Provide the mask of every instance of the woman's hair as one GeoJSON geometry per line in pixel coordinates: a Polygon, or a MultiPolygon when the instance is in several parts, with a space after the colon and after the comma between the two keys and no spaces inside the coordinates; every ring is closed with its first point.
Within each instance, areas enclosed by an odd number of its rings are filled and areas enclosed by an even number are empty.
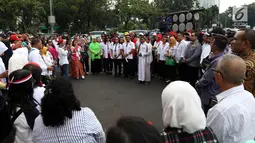
{"type": "Polygon", "coordinates": [[[114,37],[114,43],[112,44],[116,44],[115,40],[118,39],[118,42],[120,42],[120,38],[118,37],[114,37]]]}
{"type": "Polygon", "coordinates": [[[30,62],[24,66],[23,69],[30,71],[32,74],[33,79],[35,80],[34,84],[34,88],[40,86],[41,84],[41,76],[42,70],[38,64],[33,62],[30,62]]]}
{"type": "Polygon", "coordinates": [[[74,48],[75,44],[75,43],[79,42],[77,40],[73,40],[72,45],[74,48]]]}
{"type": "Polygon", "coordinates": [[[41,101],[41,115],[45,126],[49,126],[56,127],[64,124],[64,121],[66,117],[68,118],[72,118],[72,111],[80,111],[81,109],[79,100],[77,100],[74,94],[73,89],[71,82],[67,80],[62,77],[60,77],[54,80],[46,87],[45,94],[41,101]]]}
{"type": "Polygon", "coordinates": [[[161,140],[159,132],[157,131],[155,127],[151,125],[142,118],[141,117],[127,116],[126,117],[122,117],[118,120],[116,125],[110,128],[107,132],[107,136],[106,143],[161,143],[161,140]]]}
{"type": "Polygon", "coordinates": [[[105,35],[104,42],[106,44],[108,38],[110,41],[110,36],[109,35],[105,35]]]}
{"type": "Polygon", "coordinates": [[[12,115],[16,112],[16,108],[19,107],[21,107],[25,109],[31,109],[35,107],[36,105],[33,101],[33,80],[31,72],[27,70],[22,69],[12,72],[9,76],[9,91],[8,95],[9,99],[8,106],[9,104],[9,110],[12,115]]]}

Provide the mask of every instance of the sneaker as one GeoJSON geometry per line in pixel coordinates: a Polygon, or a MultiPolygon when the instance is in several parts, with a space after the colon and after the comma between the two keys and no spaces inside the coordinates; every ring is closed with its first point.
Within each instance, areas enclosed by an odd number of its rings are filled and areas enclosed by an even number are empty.
{"type": "Polygon", "coordinates": [[[78,80],[79,80],[79,77],[75,78],[78,80]]]}
{"type": "Polygon", "coordinates": [[[89,72],[86,72],[86,75],[89,75],[89,72]]]}
{"type": "Polygon", "coordinates": [[[80,78],[84,80],[86,78],[83,76],[80,78]]]}

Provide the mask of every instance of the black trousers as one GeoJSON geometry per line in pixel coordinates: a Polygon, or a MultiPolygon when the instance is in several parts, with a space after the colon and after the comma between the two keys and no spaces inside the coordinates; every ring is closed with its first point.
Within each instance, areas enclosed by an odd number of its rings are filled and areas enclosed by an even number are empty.
{"type": "Polygon", "coordinates": [[[113,60],[109,58],[108,59],[104,59],[103,62],[104,68],[104,72],[108,73],[112,72],[113,64],[113,60]]]}
{"type": "Polygon", "coordinates": [[[83,57],[83,64],[82,62],[84,69],[85,72],[89,72],[89,57],[87,56],[88,57],[83,57]]]}
{"type": "Polygon", "coordinates": [[[188,72],[187,74],[188,65],[185,63],[180,63],[178,66],[178,70],[179,76],[181,81],[185,81],[188,82],[188,72]]]}
{"type": "Polygon", "coordinates": [[[116,75],[121,76],[121,71],[122,59],[114,59],[114,66],[115,76],[118,76],[116,75]]]}
{"type": "Polygon", "coordinates": [[[91,72],[94,73],[99,73],[101,70],[101,59],[94,59],[94,61],[91,61],[91,72]]]}
{"type": "Polygon", "coordinates": [[[158,68],[157,55],[156,56],[155,51],[152,51],[153,60],[151,64],[151,73],[153,74],[157,74],[158,68]]]}
{"type": "Polygon", "coordinates": [[[158,64],[158,70],[159,68],[158,74],[160,77],[165,78],[166,78],[166,68],[165,61],[161,61],[161,59],[158,64]]]}
{"type": "Polygon", "coordinates": [[[187,66],[188,69],[187,70],[188,77],[186,78],[188,78],[188,82],[194,87],[195,87],[196,82],[198,79],[198,75],[199,69],[200,68],[196,67],[187,66]]]}
{"type": "Polygon", "coordinates": [[[166,70],[165,74],[167,74],[164,76],[172,81],[175,81],[176,79],[176,74],[177,76],[176,71],[176,66],[173,66],[165,65],[165,72],[166,70]]]}
{"type": "Polygon", "coordinates": [[[124,72],[123,72],[126,77],[130,75],[132,77],[136,76],[135,75],[135,69],[136,67],[135,66],[136,64],[134,59],[128,59],[128,61],[127,63],[125,59],[123,63],[124,67],[124,72]]]}

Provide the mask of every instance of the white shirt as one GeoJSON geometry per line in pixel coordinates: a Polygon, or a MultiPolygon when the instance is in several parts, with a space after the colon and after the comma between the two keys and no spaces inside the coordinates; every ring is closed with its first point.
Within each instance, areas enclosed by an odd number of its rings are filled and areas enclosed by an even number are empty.
{"type": "MultiPolygon", "coordinates": [[[[156,52],[158,52],[160,47],[162,45],[162,41],[160,41],[159,42],[155,41],[153,46],[156,47],[156,52]]],[[[157,53],[156,54],[157,54],[157,53]]]]}
{"type": "Polygon", "coordinates": [[[32,140],[32,131],[29,125],[28,124],[24,113],[21,113],[14,122],[14,125],[16,129],[15,139],[14,143],[33,143],[32,140]]]}
{"type": "Polygon", "coordinates": [[[171,48],[170,46],[168,50],[169,56],[174,57],[175,57],[177,49],[177,46],[172,46],[171,48]]]}
{"type": "Polygon", "coordinates": [[[160,57],[159,56],[159,60],[164,61],[166,61],[167,57],[165,57],[165,53],[166,55],[169,48],[169,43],[168,42],[164,44],[162,43],[161,47],[160,45],[159,48],[159,52],[158,53],[160,57]]]}
{"type": "Polygon", "coordinates": [[[69,64],[68,57],[68,51],[63,48],[65,47],[57,47],[56,49],[58,53],[59,61],[60,66],[62,66],[66,64],[69,64]]]}
{"type": "Polygon", "coordinates": [[[125,42],[123,45],[124,50],[124,54],[129,54],[127,57],[127,59],[133,59],[133,54],[131,53],[130,55],[129,52],[132,52],[130,51],[135,50],[135,44],[134,43],[130,41],[131,42],[125,42]]]}
{"type": "MultiPolygon", "coordinates": [[[[113,56],[113,57],[117,57],[121,52],[122,49],[123,51],[123,46],[122,45],[118,43],[119,44],[114,44],[112,48],[113,56]]],[[[122,55],[121,55],[116,59],[122,59],[122,55]]]]}
{"type": "Polygon", "coordinates": [[[207,125],[212,128],[218,139],[220,143],[244,143],[248,140],[254,140],[255,136],[255,100],[252,94],[244,89],[244,85],[239,85],[241,86],[234,87],[216,96],[219,103],[209,110],[207,118],[207,125]]]}
{"type": "Polygon", "coordinates": [[[105,134],[101,125],[97,118],[91,109],[87,108],[81,108],[81,110],[79,111],[73,111],[72,113],[72,117],[71,119],[66,117],[64,125],[62,125],[58,127],[46,127],[43,122],[42,117],[40,114],[36,119],[33,131],[33,143],[105,143],[105,134]]]}
{"type": "MultiPolygon", "coordinates": [[[[1,74],[6,71],[5,65],[4,64],[2,60],[2,58],[0,58],[0,74],[1,74]]],[[[6,84],[6,78],[1,78],[0,81],[5,84],[6,84]]]]}
{"type": "Polygon", "coordinates": [[[205,59],[208,55],[209,57],[209,55],[211,52],[211,48],[210,44],[206,43],[205,42],[202,46],[202,51],[200,60],[200,64],[202,64],[203,59],[205,59]]]}
{"type": "Polygon", "coordinates": [[[101,42],[100,45],[101,55],[103,55],[104,43],[105,42],[101,42]]]}
{"type": "Polygon", "coordinates": [[[13,54],[9,60],[8,69],[8,75],[10,75],[13,71],[21,69],[28,63],[28,49],[26,48],[19,48],[15,50],[14,49],[13,54]]]}
{"type": "Polygon", "coordinates": [[[41,100],[44,96],[44,94],[45,88],[43,87],[37,87],[33,89],[34,93],[33,91],[33,98],[37,101],[35,102],[38,106],[35,108],[39,109],[37,110],[41,112],[41,100]]]}
{"type": "Polygon", "coordinates": [[[40,53],[40,51],[36,48],[32,48],[29,54],[29,57],[28,58],[30,62],[34,62],[36,63],[41,67],[42,71],[41,75],[48,75],[48,71],[47,68],[48,68],[40,53]]]}
{"type": "MultiPolygon", "coordinates": [[[[44,60],[46,65],[47,65],[47,67],[53,66],[54,64],[53,58],[49,51],[46,51],[46,55],[44,55],[42,56],[44,60]]],[[[48,71],[47,75],[48,73],[48,75],[52,75],[53,72],[52,71],[48,71]]]]}
{"type": "Polygon", "coordinates": [[[112,48],[112,43],[111,42],[107,42],[105,45],[103,42],[103,57],[107,59],[110,58],[112,58],[111,52],[112,48]],[[110,57],[108,57],[108,54],[110,54],[110,57]]]}
{"type": "Polygon", "coordinates": [[[188,43],[184,40],[182,40],[178,45],[176,49],[176,52],[175,57],[177,62],[180,62],[181,58],[183,58],[185,53],[185,51],[187,48],[188,43]]]}

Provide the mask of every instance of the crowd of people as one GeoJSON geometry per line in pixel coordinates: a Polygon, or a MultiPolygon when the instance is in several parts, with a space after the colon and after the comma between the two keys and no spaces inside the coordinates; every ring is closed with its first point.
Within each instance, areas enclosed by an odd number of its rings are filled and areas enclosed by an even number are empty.
{"type": "Polygon", "coordinates": [[[209,33],[188,32],[180,33],[171,32],[167,34],[153,33],[152,40],[148,34],[139,34],[139,38],[133,33],[126,33],[125,37],[111,36],[104,34],[91,40],[81,36],[75,36],[74,39],[56,35],[47,39],[40,37],[31,37],[26,34],[21,35],[13,34],[0,34],[1,39],[0,46],[0,86],[1,90],[0,103],[1,128],[0,141],[6,143],[12,142],[19,143],[63,143],[72,142],[101,143],[199,143],[209,142],[214,143],[244,143],[255,138],[255,88],[255,30],[241,30],[236,33],[227,33],[219,28],[209,33]],[[153,75],[169,83],[161,93],[163,131],[159,132],[151,123],[140,117],[130,116],[125,116],[118,119],[117,123],[105,131],[93,111],[87,107],[81,107],[80,102],[75,96],[70,77],[77,79],[84,79],[89,73],[90,66],[92,75],[103,72],[107,75],[114,75],[114,76],[134,79],[137,75],[140,83],[149,84],[153,75]],[[61,73],[60,77],[55,73],[59,65],[61,73]]]}

